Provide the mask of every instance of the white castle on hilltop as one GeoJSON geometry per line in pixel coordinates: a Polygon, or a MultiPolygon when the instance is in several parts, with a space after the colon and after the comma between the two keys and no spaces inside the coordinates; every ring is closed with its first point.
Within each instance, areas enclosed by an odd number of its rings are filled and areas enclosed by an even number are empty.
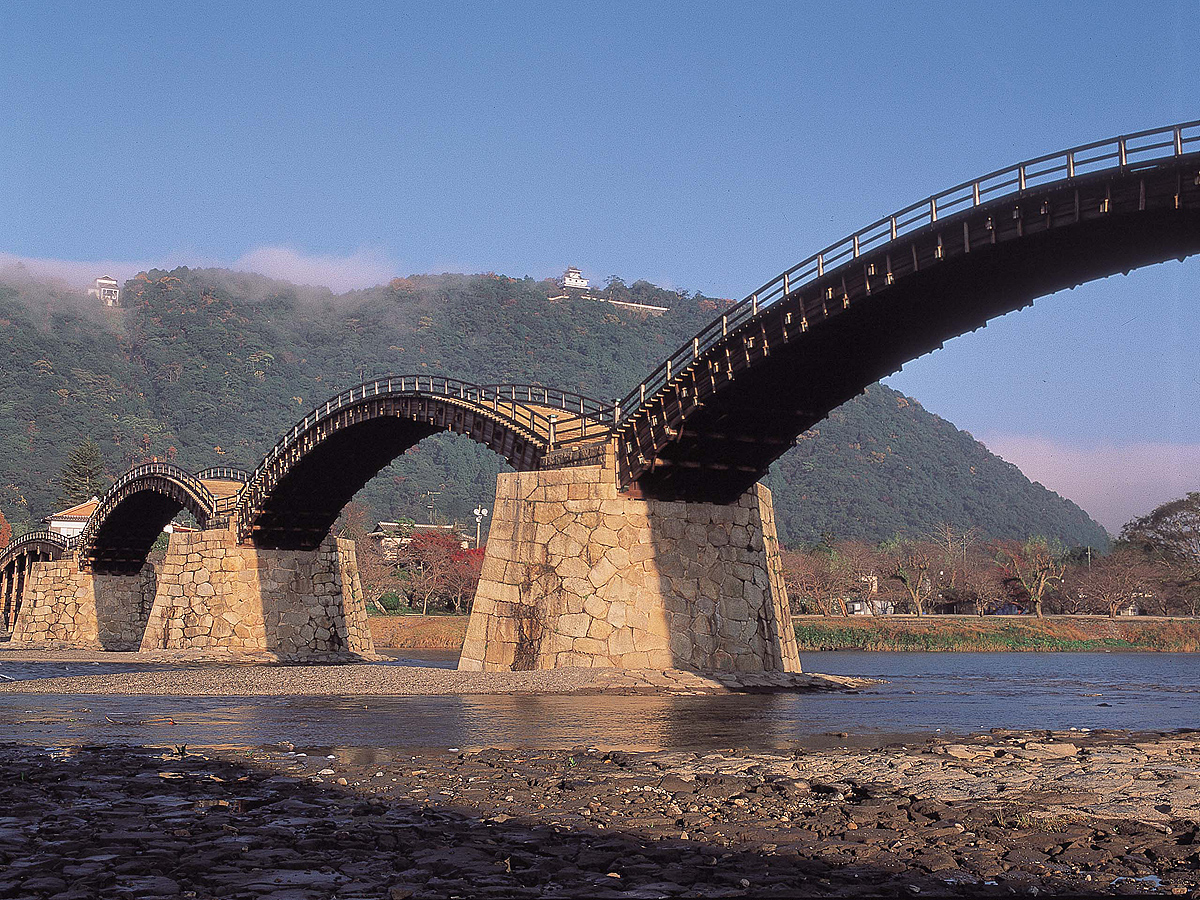
{"type": "Polygon", "coordinates": [[[561,280],[561,284],[564,289],[572,289],[587,290],[589,285],[588,280],[582,277],[582,273],[578,268],[572,267],[568,267],[561,280]]]}
{"type": "Polygon", "coordinates": [[[608,303],[618,307],[655,316],[661,315],[669,310],[665,307],[615,300],[601,294],[594,294],[590,292],[588,279],[584,278],[580,269],[572,266],[567,268],[559,282],[562,292],[547,299],[554,301],[569,299],[591,300],[608,303]]]}

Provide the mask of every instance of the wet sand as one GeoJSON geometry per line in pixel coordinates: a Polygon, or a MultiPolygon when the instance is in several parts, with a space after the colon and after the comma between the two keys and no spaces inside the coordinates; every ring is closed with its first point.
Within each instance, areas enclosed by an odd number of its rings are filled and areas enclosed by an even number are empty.
{"type": "Polygon", "coordinates": [[[298,753],[291,745],[210,756],[107,746],[55,752],[13,745],[0,745],[0,897],[42,898],[140,897],[259,898],[555,897],[920,896],[1155,894],[1195,896],[1200,867],[1200,738],[1196,735],[994,733],[958,742],[936,740],[874,748],[801,750],[785,753],[632,753],[577,750],[388,753],[370,750],[298,753]]]}

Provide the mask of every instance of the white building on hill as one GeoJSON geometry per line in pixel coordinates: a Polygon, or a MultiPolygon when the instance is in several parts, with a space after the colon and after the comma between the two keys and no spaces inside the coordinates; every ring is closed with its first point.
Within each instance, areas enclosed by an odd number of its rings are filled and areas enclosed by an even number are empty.
{"type": "Polygon", "coordinates": [[[102,276],[95,279],[94,288],[89,288],[87,292],[89,296],[95,296],[108,307],[115,307],[119,305],[120,291],[118,281],[110,276],[102,276]]]}
{"type": "Polygon", "coordinates": [[[588,280],[582,277],[581,271],[574,267],[569,267],[564,274],[562,280],[562,287],[565,289],[570,289],[587,290],[589,286],[588,280]]]}

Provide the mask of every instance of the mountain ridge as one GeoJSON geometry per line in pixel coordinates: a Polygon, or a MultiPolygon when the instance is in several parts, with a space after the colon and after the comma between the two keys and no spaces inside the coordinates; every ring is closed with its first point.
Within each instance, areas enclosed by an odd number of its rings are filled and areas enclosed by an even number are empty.
{"type": "MultiPolygon", "coordinates": [[[[71,447],[90,434],[101,444],[111,475],[142,459],[162,458],[196,470],[213,464],[252,468],[277,438],[309,410],[372,372],[445,375],[483,383],[538,383],[604,399],[623,395],[638,378],[712,319],[729,301],[613,279],[602,293],[616,300],[668,307],[668,314],[652,316],[593,300],[548,300],[555,282],[495,275],[419,275],[340,295],[247,273],[183,267],[142,273],[124,283],[123,309],[100,310],[73,292],[28,282],[0,284],[0,323],[12,337],[0,351],[0,375],[8,386],[0,396],[0,509],[27,525],[51,510],[54,477],[71,447]]],[[[1108,536],[1080,508],[1027,479],[964,432],[882,385],[875,385],[812,429],[773,468],[766,482],[774,489],[782,538],[789,543],[814,542],[828,535],[876,540],[933,529],[940,521],[979,526],[996,538],[1043,533],[1069,544],[1106,545],[1108,536]]],[[[438,513],[461,520],[480,501],[489,506],[500,461],[467,439],[441,435],[418,445],[378,476],[359,496],[381,517],[422,516],[431,490],[438,513]]]]}

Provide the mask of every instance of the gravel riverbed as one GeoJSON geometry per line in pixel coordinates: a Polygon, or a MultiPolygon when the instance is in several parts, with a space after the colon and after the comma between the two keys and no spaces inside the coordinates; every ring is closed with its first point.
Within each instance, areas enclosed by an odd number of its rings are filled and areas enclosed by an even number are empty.
{"type": "Polygon", "coordinates": [[[662,692],[688,694],[786,690],[800,692],[852,690],[878,683],[872,680],[814,674],[755,673],[708,675],[680,671],[579,668],[513,672],[472,672],[441,668],[369,664],[319,665],[238,665],[191,664],[180,667],[163,666],[161,670],[75,675],[0,683],[0,693],[20,693],[187,696],[397,696],[455,694],[662,692]]]}
{"type": "Polygon", "coordinates": [[[956,740],[931,739],[864,749],[800,749],[775,753],[603,752],[588,749],[455,751],[300,750],[289,745],[215,755],[109,746],[57,750],[0,744],[0,896],[25,898],[174,897],[314,900],[318,898],[507,897],[963,896],[1028,894],[1200,894],[1200,736],[997,732],[956,740]]]}

